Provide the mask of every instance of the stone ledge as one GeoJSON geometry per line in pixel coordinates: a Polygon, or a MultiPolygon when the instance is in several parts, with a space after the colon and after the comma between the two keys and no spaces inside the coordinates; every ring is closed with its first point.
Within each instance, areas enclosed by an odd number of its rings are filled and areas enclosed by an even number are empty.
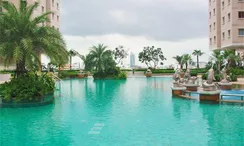
{"type": "Polygon", "coordinates": [[[219,85],[232,85],[232,83],[228,82],[230,83],[226,83],[218,82],[219,85]]]}
{"type": "Polygon", "coordinates": [[[54,95],[46,95],[43,101],[37,102],[21,103],[3,103],[3,101],[0,105],[0,108],[18,108],[31,107],[35,107],[48,105],[53,103],[55,98],[54,95]],[[46,101],[45,99],[46,97],[46,101]],[[48,98],[50,99],[47,99],[48,98]]]}

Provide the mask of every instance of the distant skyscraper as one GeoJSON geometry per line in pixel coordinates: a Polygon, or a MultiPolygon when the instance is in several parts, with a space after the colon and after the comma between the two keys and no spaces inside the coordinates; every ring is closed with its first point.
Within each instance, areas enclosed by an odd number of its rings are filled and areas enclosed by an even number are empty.
{"type": "Polygon", "coordinates": [[[135,54],[131,52],[130,57],[130,67],[134,67],[135,65],[135,54]]]}

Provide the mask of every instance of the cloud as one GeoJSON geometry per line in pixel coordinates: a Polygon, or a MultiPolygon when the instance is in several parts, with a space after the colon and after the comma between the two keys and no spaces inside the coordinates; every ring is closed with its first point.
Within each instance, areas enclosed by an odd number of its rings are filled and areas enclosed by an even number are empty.
{"type": "Polygon", "coordinates": [[[198,38],[205,38],[208,34],[208,9],[207,0],[182,0],[178,1],[166,0],[71,0],[62,0],[61,19],[61,30],[65,35],[76,36],[91,36],[98,35],[119,34],[131,36],[144,36],[153,40],[153,39],[161,41],[179,41],[198,38]]]}

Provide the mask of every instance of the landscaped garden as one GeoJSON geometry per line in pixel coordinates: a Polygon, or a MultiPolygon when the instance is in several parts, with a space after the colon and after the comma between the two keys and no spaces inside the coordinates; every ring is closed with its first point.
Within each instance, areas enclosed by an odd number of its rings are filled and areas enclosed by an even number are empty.
{"type": "Polygon", "coordinates": [[[53,94],[55,90],[55,84],[54,80],[45,73],[39,72],[41,66],[40,59],[40,55],[44,54],[49,57],[51,61],[59,64],[68,62],[68,52],[66,49],[66,45],[59,31],[49,26],[41,25],[48,22],[48,17],[52,12],[43,13],[43,14],[39,16],[33,17],[34,10],[38,7],[38,2],[33,5],[27,5],[26,1],[20,1],[20,6],[18,7],[12,4],[4,1],[1,5],[5,11],[1,13],[0,18],[0,53],[1,57],[5,64],[7,66],[14,62],[16,65],[16,70],[10,74],[13,76],[10,82],[1,85],[0,90],[0,94],[4,103],[15,103],[42,102],[46,95],[53,94]]]}

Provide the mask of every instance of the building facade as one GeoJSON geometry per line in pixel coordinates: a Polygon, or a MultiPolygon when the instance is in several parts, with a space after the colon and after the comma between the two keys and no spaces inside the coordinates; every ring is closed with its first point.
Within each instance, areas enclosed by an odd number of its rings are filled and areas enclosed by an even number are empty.
{"type": "MultiPolygon", "coordinates": [[[[46,24],[44,25],[48,25],[53,27],[57,29],[58,31],[60,28],[60,0],[22,0],[27,2],[27,4],[34,4],[35,2],[39,2],[39,5],[37,9],[36,8],[34,12],[34,16],[36,16],[42,14],[46,12],[54,12],[48,16],[49,20],[50,21],[46,24]]],[[[1,0],[3,1],[7,1],[13,3],[18,6],[20,1],[21,0],[1,0]]]]}
{"type": "Polygon", "coordinates": [[[135,55],[136,54],[132,53],[130,55],[130,67],[135,67],[135,55]]]}
{"type": "Polygon", "coordinates": [[[237,52],[244,52],[244,0],[209,0],[209,46],[211,50],[223,49],[236,49],[237,52]]]}

